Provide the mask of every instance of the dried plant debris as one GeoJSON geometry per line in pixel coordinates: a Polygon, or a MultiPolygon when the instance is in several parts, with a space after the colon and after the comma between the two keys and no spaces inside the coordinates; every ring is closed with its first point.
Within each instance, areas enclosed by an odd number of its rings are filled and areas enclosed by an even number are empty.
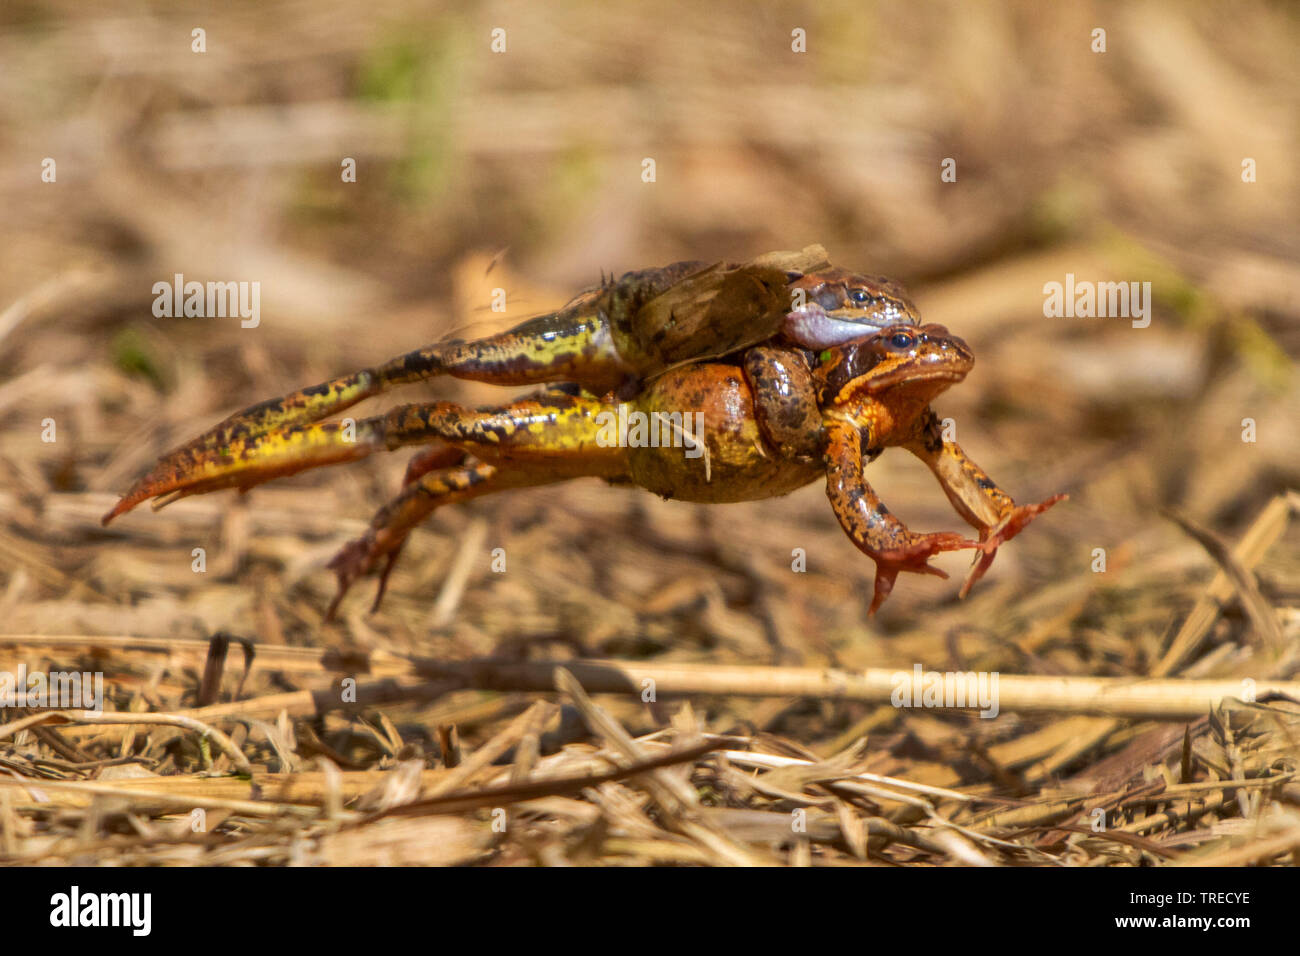
{"type": "MultiPolygon", "coordinates": [[[[431,682],[413,678],[427,663],[389,653],[343,655],[286,646],[258,646],[244,668],[208,650],[229,641],[27,636],[0,639],[2,652],[30,661],[34,672],[72,658],[105,674],[104,713],[9,709],[0,731],[0,860],[9,863],[428,865],[464,864],[739,865],[1131,865],[1287,863],[1300,853],[1300,701],[1223,699],[1200,718],[1170,724],[1085,716],[989,721],[948,712],[774,698],[742,684],[749,672],[779,681],[789,668],[701,667],[734,696],[643,701],[637,693],[592,697],[563,663],[549,666],[554,693],[468,690],[466,684],[506,683],[532,671],[508,660],[480,661],[470,676],[431,682]],[[373,673],[353,686],[339,675],[362,660],[373,673]],[[221,687],[221,700],[196,707],[203,682],[221,687]],[[388,690],[378,704],[363,699],[374,686],[388,690]]],[[[619,668],[571,660],[575,673],[619,668]]],[[[627,670],[630,680],[646,680],[654,666],[627,670]]]]}

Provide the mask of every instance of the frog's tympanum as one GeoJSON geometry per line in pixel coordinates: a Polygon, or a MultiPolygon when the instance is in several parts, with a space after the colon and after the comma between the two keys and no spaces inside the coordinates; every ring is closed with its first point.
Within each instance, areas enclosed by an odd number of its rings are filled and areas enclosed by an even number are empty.
{"type": "Polygon", "coordinates": [[[345,546],[331,563],[340,584],[330,614],[353,581],[374,569],[380,572],[379,596],[409,531],[439,506],[499,491],[591,476],[640,486],[665,497],[715,504],[784,495],[824,476],[831,505],[848,536],[877,566],[871,613],[887,598],[901,570],[947,576],[927,562],[935,553],[970,548],[978,551],[961,595],[988,569],[998,548],[1064,495],[1020,507],[952,442],[945,441],[930,402],[971,370],[974,361],[967,344],[941,326],[924,324],[902,290],[892,281],[832,268],[815,245],[798,253],[774,253],[740,265],[687,262],[625,275],[579,295],[562,309],[476,341],[448,341],[239,412],[161,459],[104,518],[105,523],[152,497],[157,507],[181,497],[233,486],[242,489],[314,466],[350,461],[404,445],[427,445],[409,465],[401,493],[378,512],[365,536],[345,546]],[[893,516],[863,477],[864,464],[897,445],[927,463],[960,516],[980,533],[977,541],[952,533],[914,533],[893,516]],[[448,402],[403,405],[377,417],[331,423],[317,422],[389,387],[442,374],[503,385],[554,384],[505,405],[472,409],[448,402]],[[647,431],[610,426],[612,422],[653,422],[647,431]]]}

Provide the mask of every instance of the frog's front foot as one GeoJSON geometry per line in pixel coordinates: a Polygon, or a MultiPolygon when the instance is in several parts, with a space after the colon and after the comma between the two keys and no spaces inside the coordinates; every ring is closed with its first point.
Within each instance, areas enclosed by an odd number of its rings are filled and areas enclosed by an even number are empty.
{"type": "Polygon", "coordinates": [[[1012,509],[982,535],[977,547],[982,552],[975,560],[959,594],[960,598],[965,598],[973,586],[986,572],[994,560],[998,547],[1013,538],[1037,516],[1058,502],[1068,498],[1068,494],[1056,494],[1037,504],[1017,506],[1012,509]]]}
{"type": "Polygon", "coordinates": [[[907,544],[901,547],[867,552],[877,564],[873,599],[867,614],[873,615],[891,592],[898,574],[903,571],[930,574],[946,579],[949,575],[944,571],[929,564],[929,558],[941,552],[980,547],[979,543],[956,533],[938,533],[912,534],[907,544]]]}

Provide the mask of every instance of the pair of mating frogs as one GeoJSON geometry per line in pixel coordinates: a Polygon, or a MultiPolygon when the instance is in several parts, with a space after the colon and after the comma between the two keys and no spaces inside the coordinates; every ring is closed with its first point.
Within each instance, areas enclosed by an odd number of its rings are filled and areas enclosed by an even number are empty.
{"type": "Polygon", "coordinates": [[[1019,506],[952,442],[945,441],[930,401],[970,372],[974,357],[965,342],[940,325],[924,323],[898,283],[832,267],[820,246],[794,253],[773,253],[742,264],[687,262],[627,274],[580,294],[560,310],[526,321],[511,330],[474,341],[445,341],[361,371],[244,409],[159,460],[104,518],[104,524],[150,497],[157,507],[181,497],[234,486],[243,490],[275,477],[407,445],[424,445],[407,470],[402,491],[376,514],[366,535],[344,547],[331,563],[339,584],[330,616],[351,583],[372,570],[381,573],[376,605],[409,531],[439,506],[505,490],[591,476],[640,486],[665,497],[715,504],[780,496],[824,477],[831,506],[852,542],[877,564],[871,614],[884,602],[901,570],[947,576],[927,562],[936,553],[970,548],[978,551],[961,595],[989,568],[998,547],[1063,496],[1019,506]],[[980,533],[977,541],[955,533],[914,533],[893,516],[863,477],[864,464],[892,446],[905,448],[931,468],[957,513],[980,533]],[[394,386],[440,375],[510,386],[552,383],[542,390],[504,405],[472,409],[448,402],[402,405],[381,416],[330,424],[318,421],[394,386]],[[703,454],[684,454],[681,441],[640,448],[602,439],[601,429],[621,407],[651,417],[696,412],[703,454]]]}

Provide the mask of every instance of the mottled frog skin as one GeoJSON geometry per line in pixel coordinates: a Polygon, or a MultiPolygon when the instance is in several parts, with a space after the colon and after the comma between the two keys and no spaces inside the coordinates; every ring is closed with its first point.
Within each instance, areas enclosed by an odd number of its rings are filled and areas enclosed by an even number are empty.
{"type": "Polygon", "coordinates": [[[229,487],[246,489],[269,479],[406,445],[427,445],[409,465],[401,493],[378,512],[365,536],[347,545],[331,563],[340,584],[330,615],[353,582],[370,571],[380,572],[379,594],[410,530],[442,505],[510,489],[591,476],[642,487],[665,497],[705,503],[748,501],[782,495],[824,478],[830,504],[850,540],[877,564],[871,614],[882,604],[901,571],[947,576],[927,562],[935,553],[963,549],[978,551],[962,595],[984,574],[999,547],[1063,495],[1020,507],[954,444],[943,440],[931,401],[970,372],[974,359],[966,343],[939,325],[925,325],[902,289],[890,280],[830,267],[818,246],[800,253],[774,253],[742,265],[689,262],[632,273],[581,294],[563,308],[482,340],[441,342],[368,369],[250,407],[166,455],[105,515],[105,523],[150,497],[158,507],[177,498],[229,487]],[[959,515],[980,533],[978,541],[950,532],[914,533],[893,516],[863,477],[864,465],[890,447],[903,447],[928,465],[959,515]],[[473,409],[449,402],[410,404],[352,423],[318,421],[393,386],[443,374],[502,385],[549,384],[547,388],[503,405],[473,409]],[[656,446],[608,438],[610,420],[655,414],[691,416],[693,442],[662,441],[656,446]]]}

